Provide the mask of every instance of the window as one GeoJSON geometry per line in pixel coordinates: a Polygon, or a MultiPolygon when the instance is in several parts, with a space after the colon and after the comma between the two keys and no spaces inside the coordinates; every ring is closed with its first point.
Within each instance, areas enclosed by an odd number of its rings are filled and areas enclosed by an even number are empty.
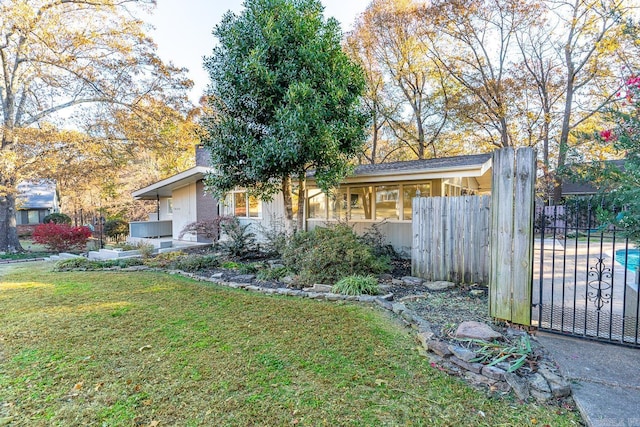
{"type": "Polygon", "coordinates": [[[29,210],[28,213],[28,224],[37,224],[40,222],[39,211],[37,210],[29,210]]]}
{"type": "Polygon", "coordinates": [[[319,190],[310,190],[308,200],[308,219],[322,219],[326,218],[326,195],[319,190]]]}
{"type": "Polygon", "coordinates": [[[425,183],[423,184],[407,184],[403,185],[403,220],[412,220],[412,199],[415,197],[431,197],[431,183],[425,183]]]}
{"type": "Polygon", "coordinates": [[[350,193],[350,205],[351,213],[350,218],[354,220],[363,219],[372,219],[372,187],[369,186],[365,187],[352,187],[350,193]]]}
{"type": "Polygon", "coordinates": [[[329,218],[334,219],[342,219],[346,218],[348,212],[347,193],[347,189],[337,189],[332,196],[329,205],[329,218]]]}
{"type": "Polygon", "coordinates": [[[173,207],[172,198],[168,198],[167,201],[167,212],[168,214],[172,214],[173,212],[173,207]]]}
{"type": "Polygon", "coordinates": [[[225,210],[235,216],[243,218],[259,218],[261,214],[262,205],[259,199],[253,196],[248,196],[247,191],[236,191],[236,192],[229,193],[225,199],[225,210]]]}
{"type": "Polygon", "coordinates": [[[377,220],[386,219],[399,219],[398,203],[399,201],[399,185],[384,185],[376,187],[376,205],[375,216],[377,220]]]}

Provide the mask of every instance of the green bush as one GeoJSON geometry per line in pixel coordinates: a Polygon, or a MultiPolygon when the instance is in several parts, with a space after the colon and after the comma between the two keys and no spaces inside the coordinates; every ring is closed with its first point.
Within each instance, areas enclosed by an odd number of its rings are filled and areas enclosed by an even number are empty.
{"type": "Polygon", "coordinates": [[[353,275],[345,277],[338,281],[332,288],[332,292],[345,295],[361,295],[365,294],[372,295],[376,295],[380,293],[378,282],[376,278],[372,276],[353,275]]]}
{"type": "Polygon", "coordinates": [[[122,259],[118,259],[108,260],[102,261],[103,268],[117,267],[124,268],[136,266],[144,265],[144,261],[139,258],[124,258],[122,259]]]}
{"type": "Polygon", "coordinates": [[[221,247],[232,257],[242,257],[255,250],[255,234],[248,230],[251,224],[241,224],[237,217],[232,217],[221,223],[221,228],[227,239],[221,243],[221,247]]]}
{"type": "Polygon", "coordinates": [[[290,242],[284,250],[282,258],[286,267],[297,273],[301,284],[326,283],[335,283],[344,277],[352,275],[360,275],[379,274],[390,270],[390,259],[386,256],[376,256],[371,248],[362,242],[351,228],[344,224],[338,224],[325,228],[317,228],[308,232],[300,232],[293,236],[290,242]]]}
{"type": "Polygon", "coordinates": [[[153,257],[147,258],[144,259],[144,265],[155,268],[167,268],[172,264],[179,258],[183,257],[184,253],[180,251],[173,251],[159,254],[153,257]]]}
{"type": "Polygon", "coordinates": [[[170,265],[171,268],[186,271],[192,272],[194,271],[205,270],[219,266],[219,261],[216,256],[212,255],[202,255],[192,254],[194,255],[189,255],[175,259],[170,265]]]}
{"type": "Polygon", "coordinates": [[[82,257],[73,258],[57,261],[54,266],[53,271],[60,272],[60,271],[81,270],[95,270],[102,269],[103,265],[100,261],[92,260],[82,257]]]}
{"type": "Polygon", "coordinates": [[[268,268],[262,269],[257,272],[257,280],[269,281],[278,280],[290,274],[290,271],[285,267],[277,267],[275,268],[268,268]]]}
{"type": "Polygon", "coordinates": [[[61,213],[53,213],[46,215],[43,219],[43,223],[49,223],[62,224],[71,225],[72,221],[72,220],[68,215],[61,213]]]}
{"type": "Polygon", "coordinates": [[[238,266],[238,271],[242,274],[256,274],[258,271],[263,269],[265,267],[260,263],[247,263],[249,264],[240,263],[238,266]]]}

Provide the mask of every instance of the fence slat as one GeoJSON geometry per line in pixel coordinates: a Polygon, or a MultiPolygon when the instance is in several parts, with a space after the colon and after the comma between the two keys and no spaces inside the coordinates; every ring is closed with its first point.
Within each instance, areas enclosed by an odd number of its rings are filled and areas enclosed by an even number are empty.
{"type": "Polygon", "coordinates": [[[489,294],[490,312],[491,316],[503,319],[510,320],[512,315],[511,310],[511,273],[510,264],[512,259],[514,184],[514,171],[515,153],[513,148],[506,148],[494,152],[493,162],[492,197],[491,253],[490,290],[489,294]]]}
{"type": "Polygon", "coordinates": [[[515,188],[514,223],[514,228],[512,284],[512,316],[511,321],[520,324],[529,325],[531,321],[531,294],[532,288],[529,284],[533,281],[533,223],[534,201],[534,191],[536,168],[535,152],[531,150],[518,150],[516,154],[515,188]]]}
{"type": "Polygon", "coordinates": [[[489,235],[488,230],[489,214],[490,196],[465,196],[461,197],[413,198],[413,226],[412,274],[430,281],[444,280],[485,283],[489,280],[487,258],[483,254],[488,248],[489,235]],[[479,208],[487,205],[486,209],[479,208]]]}

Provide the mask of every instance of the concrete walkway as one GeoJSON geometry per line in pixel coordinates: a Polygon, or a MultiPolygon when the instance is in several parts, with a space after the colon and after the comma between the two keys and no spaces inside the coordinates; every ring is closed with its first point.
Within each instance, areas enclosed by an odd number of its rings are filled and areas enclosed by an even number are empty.
{"type": "Polygon", "coordinates": [[[540,332],[536,335],[540,343],[547,349],[558,364],[563,375],[571,384],[574,399],[588,427],[640,427],[640,349],[631,348],[540,332]]]}

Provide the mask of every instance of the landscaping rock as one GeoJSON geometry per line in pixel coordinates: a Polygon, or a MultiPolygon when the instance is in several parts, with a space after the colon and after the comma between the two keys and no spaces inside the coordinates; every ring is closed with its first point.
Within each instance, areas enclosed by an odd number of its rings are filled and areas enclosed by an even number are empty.
{"type": "Polygon", "coordinates": [[[434,337],[434,333],[429,331],[430,332],[419,332],[416,336],[418,340],[425,349],[428,349],[428,342],[434,337]]]}
{"type": "Polygon", "coordinates": [[[477,339],[487,341],[491,341],[497,339],[503,339],[503,335],[498,332],[494,331],[491,327],[486,324],[478,322],[472,321],[468,321],[460,324],[457,329],[455,335],[458,338],[464,338],[477,339]]]}
{"type": "Polygon", "coordinates": [[[376,296],[366,295],[361,295],[357,297],[357,301],[369,303],[374,303],[377,299],[377,297],[376,296]]]}
{"type": "Polygon", "coordinates": [[[542,375],[546,380],[548,384],[552,394],[555,397],[565,397],[571,395],[571,388],[569,383],[565,379],[549,369],[543,366],[538,368],[538,373],[542,375]]]}
{"type": "Polygon", "coordinates": [[[540,391],[535,389],[531,388],[530,392],[531,396],[535,398],[537,402],[544,403],[546,402],[552,398],[552,394],[549,392],[540,391]]]}
{"type": "Polygon", "coordinates": [[[530,387],[528,382],[524,379],[513,373],[505,373],[504,377],[506,382],[509,384],[518,398],[523,401],[526,401],[530,396],[530,387]]]}
{"type": "Polygon", "coordinates": [[[382,299],[388,301],[394,300],[393,299],[393,293],[387,293],[387,294],[379,296],[377,296],[377,299],[382,299]]]}
{"type": "Polygon", "coordinates": [[[397,285],[395,286],[402,285],[405,283],[402,280],[398,279],[393,279],[391,283],[393,284],[391,285],[397,285]]]}
{"type": "Polygon", "coordinates": [[[384,273],[379,276],[379,280],[382,281],[391,281],[393,280],[393,276],[390,274],[388,274],[384,273]]]}
{"type": "Polygon", "coordinates": [[[380,298],[376,298],[376,303],[382,307],[383,308],[390,311],[392,310],[392,303],[386,300],[380,298]]]}
{"type": "Polygon", "coordinates": [[[427,297],[425,294],[419,294],[415,295],[410,295],[400,298],[399,301],[403,303],[409,302],[413,302],[418,301],[427,297]]]}
{"type": "Polygon", "coordinates": [[[465,379],[466,379],[473,384],[483,386],[493,387],[497,382],[494,380],[482,375],[467,371],[464,374],[465,379]]]}
{"type": "Polygon", "coordinates": [[[434,282],[429,282],[425,283],[425,286],[431,291],[440,291],[448,289],[455,287],[455,284],[451,282],[445,281],[436,281],[434,282]]]}
{"type": "Polygon", "coordinates": [[[466,348],[456,345],[449,345],[449,350],[458,358],[466,362],[470,362],[472,359],[476,358],[477,354],[474,352],[466,348]]]}
{"type": "Polygon", "coordinates": [[[274,263],[275,264],[270,264],[270,268],[273,269],[280,268],[284,268],[285,266],[284,264],[280,264],[274,263]]]}
{"type": "Polygon", "coordinates": [[[551,389],[545,378],[539,373],[535,373],[528,378],[531,388],[531,390],[535,390],[547,393],[551,393],[551,389]]]}
{"type": "Polygon", "coordinates": [[[471,296],[476,297],[481,297],[485,295],[485,291],[483,290],[478,289],[474,289],[469,292],[471,296]]]}
{"type": "Polygon", "coordinates": [[[442,357],[448,357],[452,355],[452,353],[449,349],[447,343],[435,339],[431,339],[427,341],[427,349],[433,352],[442,357]]]}
{"type": "Polygon", "coordinates": [[[308,291],[322,293],[330,293],[332,289],[332,285],[319,284],[315,284],[311,287],[307,287],[302,290],[308,291]]]}
{"type": "Polygon", "coordinates": [[[215,273],[210,276],[212,278],[210,279],[219,280],[224,278],[224,273],[220,272],[219,273],[215,273]]]}
{"type": "Polygon", "coordinates": [[[491,379],[499,381],[503,381],[506,371],[500,368],[493,366],[484,366],[481,372],[483,376],[484,376],[491,379]]]}
{"type": "Polygon", "coordinates": [[[400,315],[407,323],[411,324],[415,322],[415,317],[413,312],[409,310],[406,310],[402,312],[401,311],[400,315]]]}
{"type": "Polygon", "coordinates": [[[403,312],[407,309],[404,303],[393,303],[392,306],[392,311],[397,314],[401,314],[403,312]]]}
{"type": "Polygon", "coordinates": [[[247,274],[245,275],[238,275],[233,277],[233,280],[238,283],[250,283],[255,279],[255,275],[251,274],[247,274]]]}
{"type": "Polygon", "coordinates": [[[484,366],[483,364],[479,363],[475,363],[469,362],[462,360],[455,356],[451,356],[450,361],[460,367],[468,371],[472,372],[476,374],[480,374],[484,366]]]}
{"type": "Polygon", "coordinates": [[[285,276],[281,278],[280,277],[279,281],[286,285],[290,285],[294,283],[295,281],[295,279],[291,276],[285,276]]]}
{"type": "Polygon", "coordinates": [[[403,284],[410,285],[421,285],[424,281],[423,279],[416,277],[408,276],[406,276],[401,279],[403,284]]]}
{"type": "Polygon", "coordinates": [[[380,291],[383,293],[387,293],[391,291],[392,287],[391,285],[380,284],[379,287],[380,291]]]}

